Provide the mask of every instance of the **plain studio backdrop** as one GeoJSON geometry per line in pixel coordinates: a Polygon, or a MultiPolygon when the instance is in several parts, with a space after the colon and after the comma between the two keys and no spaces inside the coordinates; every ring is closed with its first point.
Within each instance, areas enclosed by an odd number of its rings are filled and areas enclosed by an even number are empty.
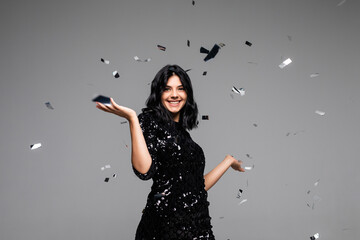
{"type": "Polygon", "coordinates": [[[245,166],[255,166],[252,170],[242,173],[229,170],[209,192],[210,214],[216,239],[276,240],[283,239],[302,240],[319,233],[321,239],[333,240],[344,239],[356,240],[360,238],[360,179],[359,175],[360,111],[360,64],[360,2],[355,0],[195,0],[194,5],[191,0],[44,1],[6,0],[1,2],[0,13],[0,82],[0,240],[133,239],[151,184],[140,180],[132,173],[129,127],[125,120],[98,110],[91,100],[97,94],[113,97],[118,104],[130,107],[140,113],[150,92],[150,83],[158,70],[166,64],[177,64],[189,71],[200,113],[200,127],[190,132],[194,140],[203,148],[206,158],[206,172],[213,169],[228,153],[243,161],[245,166]],[[200,47],[211,49],[213,44],[225,43],[214,59],[204,62],[205,55],[199,52],[200,47]],[[232,91],[232,86],[244,89],[246,94],[242,96],[232,91]],[[293,62],[282,69],[278,65],[289,57],[293,62]],[[41,148],[30,151],[30,144],[41,143],[41,148]],[[134,56],[144,59],[151,58],[151,62],[136,62],[134,56]],[[157,49],[157,44],[167,47],[165,51],[157,49]],[[118,71],[120,78],[114,78],[112,72],[118,71]],[[208,115],[210,120],[201,120],[201,115],[208,115]],[[110,64],[101,63],[100,58],[109,60],[110,64]],[[239,189],[243,190],[241,197],[237,198],[239,189]],[[54,109],[46,108],[47,101],[54,109]],[[106,164],[111,167],[101,170],[106,164]]]}

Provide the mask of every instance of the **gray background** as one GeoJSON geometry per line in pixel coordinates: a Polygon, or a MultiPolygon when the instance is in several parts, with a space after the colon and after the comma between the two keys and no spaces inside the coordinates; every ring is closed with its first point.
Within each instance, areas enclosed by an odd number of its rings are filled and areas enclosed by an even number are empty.
{"type": "Polygon", "coordinates": [[[130,107],[139,113],[149,93],[149,84],[158,70],[167,63],[177,63],[185,69],[191,68],[190,75],[201,115],[209,115],[210,121],[200,120],[199,128],[190,133],[203,148],[207,159],[206,172],[212,169],[229,153],[244,161],[245,166],[255,165],[254,169],[245,173],[234,172],[231,168],[209,192],[210,210],[216,239],[306,239],[318,232],[321,239],[359,239],[360,215],[359,171],[360,113],[359,109],[360,1],[350,0],[339,6],[340,0],[249,0],[245,1],[225,0],[196,0],[194,7],[191,0],[47,1],[3,0],[0,7],[1,51],[0,129],[0,240],[79,239],[133,239],[151,183],[138,180],[131,170],[129,126],[122,118],[99,111],[91,100],[96,93],[113,97],[119,104],[130,107]],[[210,49],[215,43],[226,43],[215,58],[205,63],[199,51],[200,46],[210,49]],[[231,92],[232,86],[246,89],[246,96],[241,96],[231,92]],[[278,65],[289,56],[294,62],[281,70],[278,65]],[[136,55],[142,58],[153,58],[149,63],[139,63],[132,58],[136,55]],[[42,148],[31,151],[28,146],[41,141],[42,148]],[[115,79],[111,74],[116,69],[122,77],[115,79]],[[241,199],[236,198],[239,187],[244,191],[241,199]],[[109,66],[100,62],[100,58],[111,60],[109,66]],[[47,109],[44,103],[49,101],[55,110],[47,109]],[[156,44],[167,47],[165,52],[158,50],[156,44]],[[325,116],[316,115],[315,110],[325,111],[325,116]],[[244,45],[245,40],[254,43],[251,47],[244,45]],[[318,78],[309,77],[312,73],[319,73],[318,78]],[[112,168],[100,171],[108,163],[112,168]],[[105,177],[111,177],[110,182],[104,183],[105,177]],[[191,43],[190,48],[185,44],[188,39],[191,43]],[[201,74],[208,70],[207,77],[201,74]],[[239,205],[244,198],[248,201],[239,205]]]}

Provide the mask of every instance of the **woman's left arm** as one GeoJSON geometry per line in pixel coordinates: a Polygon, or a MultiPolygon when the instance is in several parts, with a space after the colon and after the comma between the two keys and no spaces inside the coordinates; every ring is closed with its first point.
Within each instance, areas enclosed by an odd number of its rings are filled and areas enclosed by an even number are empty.
{"type": "Polygon", "coordinates": [[[211,187],[215,185],[215,184],[222,176],[228,169],[231,166],[233,169],[241,172],[245,172],[245,171],[241,166],[242,162],[237,160],[233,157],[231,155],[227,155],[223,161],[219,164],[212,170],[204,176],[205,182],[205,190],[208,191],[211,187]]]}

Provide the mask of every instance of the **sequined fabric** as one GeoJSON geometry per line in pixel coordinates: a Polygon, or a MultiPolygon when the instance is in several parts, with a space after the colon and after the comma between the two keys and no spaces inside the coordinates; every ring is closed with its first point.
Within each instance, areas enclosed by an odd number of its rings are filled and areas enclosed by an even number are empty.
{"type": "Polygon", "coordinates": [[[185,240],[214,239],[208,208],[207,193],[204,188],[204,180],[203,176],[205,164],[205,158],[202,148],[193,141],[188,132],[177,122],[161,124],[157,121],[152,112],[148,112],[139,114],[139,120],[147,145],[150,154],[152,158],[152,164],[149,170],[146,174],[141,174],[134,168],[134,172],[140,179],[144,180],[153,179],[153,184],[150,191],[145,208],[136,232],[135,240],[148,240],[153,239],[160,240],[187,239],[185,240]]]}

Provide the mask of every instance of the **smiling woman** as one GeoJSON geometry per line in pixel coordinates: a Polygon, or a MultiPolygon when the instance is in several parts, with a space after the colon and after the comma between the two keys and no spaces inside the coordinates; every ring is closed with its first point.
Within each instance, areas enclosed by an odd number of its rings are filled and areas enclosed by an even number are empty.
{"type": "Polygon", "coordinates": [[[150,95],[146,102],[147,108],[143,109],[139,116],[131,109],[117,105],[112,98],[110,107],[97,102],[98,109],[124,117],[129,121],[132,144],[132,154],[131,159],[134,172],[142,180],[152,179],[153,183],[135,236],[135,240],[160,239],[214,239],[208,205],[207,192],[220,178],[230,166],[237,171],[245,171],[241,166],[241,162],[229,155],[216,167],[204,176],[205,158],[202,148],[192,140],[187,130],[197,127],[197,118],[198,112],[197,105],[194,100],[191,82],[189,77],[183,69],[176,65],[167,65],[158,72],[152,82],[150,95]]]}

